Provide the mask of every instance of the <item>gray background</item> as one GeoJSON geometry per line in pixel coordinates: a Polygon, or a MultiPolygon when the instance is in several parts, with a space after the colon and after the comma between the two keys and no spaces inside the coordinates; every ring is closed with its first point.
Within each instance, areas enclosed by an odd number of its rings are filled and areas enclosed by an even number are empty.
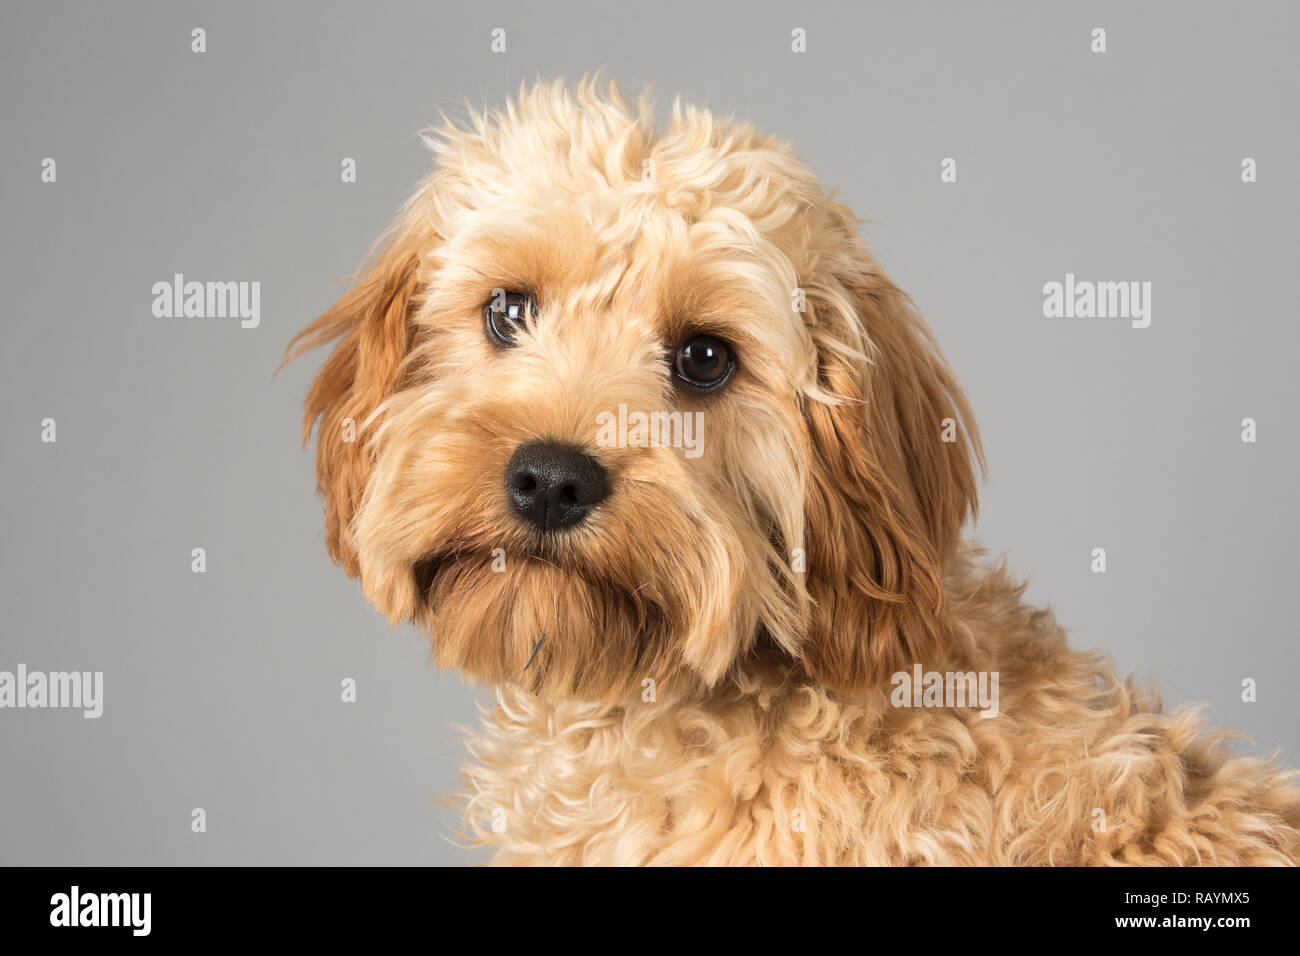
{"type": "Polygon", "coordinates": [[[969,390],[991,462],[978,535],[1031,579],[1030,597],[1053,605],[1078,646],[1103,648],[1141,679],[1159,678],[1167,703],[1209,701],[1213,719],[1300,763],[1296,639],[1296,362],[1297,75],[1292,48],[1300,23],[1294,4],[959,4],[653,3],[17,4],[6,0],[0,31],[0,272],[3,300],[0,668],[104,670],[105,715],[96,722],[69,711],[0,710],[0,863],[444,863],[474,859],[445,838],[452,815],[434,802],[454,785],[462,725],[489,696],[430,668],[426,642],[410,628],[392,632],[325,554],[310,457],[297,443],[300,402],[320,354],[271,377],[288,338],[327,306],[429,163],[415,133],[463,100],[496,105],[524,79],[579,76],[601,66],[632,91],[652,82],[665,104],[674,94],[749,118],[796,147],[862,217],[881,262],[916,299],[969,390]],[[1153,282],[1153,324],[1042,318],[1042,286],[1070,271],[1088,278],[1153,282]],[[235,320],[153,318],[151,285],[177,271],[193,279],[262,282],[262,327],[244,331],[235,320]],[[339,681],[351,675],[360,685],[357,704],[340,703],[339,681]],[[1090,573],[1089,550],[1108,548],[1109,573],[1090,573]],[[1258,419],[1259,444],[1240,443],[1239,420],[1258,419]],[[341,157],[358,159],[359,183],[340,183],[341,157]],[[507,29],[509,53],[489,54],[489,31],[507,29]],[[1108,29],[1109,53],[1089,52],[1092,27],[1108,29]],[[1259,183],[1240,182],[1242,156],[1258,159],[1259,183]],[[944,156],[958,158],[958,183],[938,182],[944,156]],[[808,53],[789,53],[791,28],[808,30],[808,53]],[[208,573],[190,573],[191,548],[207,548],[208,573]],[[1240,702],[1241,678],[1259,680],[1258,703],[1240,702]],[[208,833],[190,833],[190,808],[207,810],[208,833]],[[189,52],[192,27],[207,29],[208,53],[189,52]],[[38,440],[44,417],[58,419],[57,445],[38,440]],[[44,156],[58,160],[57,184],[39,181],[44,156]]]}

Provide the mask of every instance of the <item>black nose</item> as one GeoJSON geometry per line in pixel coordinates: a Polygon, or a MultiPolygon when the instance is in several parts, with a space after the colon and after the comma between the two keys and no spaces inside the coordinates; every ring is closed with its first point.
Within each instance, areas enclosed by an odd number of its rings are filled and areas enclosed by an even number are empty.
{"type": "Polygon", "coordinates": [[[505,469],[505,484],[508,496],[515,511],[541,531],[548,532],[572,526],[583,520],[591,508],[606,497],[608,488],[606,471],[598,461],[577,448],[553,441],[543,440],[522,444],[512,456],[505,469]]]}

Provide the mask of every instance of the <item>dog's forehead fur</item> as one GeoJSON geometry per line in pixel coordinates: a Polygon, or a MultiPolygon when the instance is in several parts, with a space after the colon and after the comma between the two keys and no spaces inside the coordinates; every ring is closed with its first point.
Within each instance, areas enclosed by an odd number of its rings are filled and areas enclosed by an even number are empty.
{"type": "Polygon", "coordinates": [[[820,202],[824,194],[816,178],[787,145],[742,122],[715,117],[707,110],[675,102],[668,122],[657,126],[652,101],[644,95],[634,110],[613,86],[601,92],[594,83],[583,83],[573,91],[559,83],[524,89],[505,109],[471,114],[467,124],[448,123],[425,138],[437,157],[445,206],[440,210],[442,220],[455,223],[454,203],[467,210],[497,202],[547,207],[553,199],[583,196],[610,198],[606,209],[635,229],[639,213],[657,207],[672,211],[689,224],[735,211],[747,215],[758,228],[779,240],[783,229],[801,230],[795,221],[809,207],[820,202]]]}

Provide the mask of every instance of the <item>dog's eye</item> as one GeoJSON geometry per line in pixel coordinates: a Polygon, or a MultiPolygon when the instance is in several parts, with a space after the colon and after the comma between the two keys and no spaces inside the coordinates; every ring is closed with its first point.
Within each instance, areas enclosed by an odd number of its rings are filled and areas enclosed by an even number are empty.
{"type": "Polygon", "coordinates": [[[719,338],[705,334],[697,334],[688,339],[678,348],[674,361],[675,372],[682,381],[697,388],[716,388],[728,380],[735,368],[734,355],[729,345],[719,338]]]}
{"type": "Polygon", "coordinates": [[[528,319],[536,314],[537,302],[524,292],[500,290],[495,291],[492,298],[483,308],[485,328],[489,337],[495,344],[506,348],[513,347],[516,343],[516,334],[528,319]]]}

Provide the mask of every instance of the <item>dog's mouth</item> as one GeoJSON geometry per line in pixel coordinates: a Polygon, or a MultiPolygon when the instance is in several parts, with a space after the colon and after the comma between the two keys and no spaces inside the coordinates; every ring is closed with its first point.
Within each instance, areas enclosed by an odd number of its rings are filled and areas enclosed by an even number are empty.
{"type": "Polygon", "coordinates": [[[595,580],[601,577],[570,551],[547,546],[546,540],[539,537],[516,546],[490,549],[480,548],[433,551],[412,563],[411,572],[420,604],[426,607],[433,598],[434,585],[442,574],[454,571],[468,576],[478,569],[486,573],[503,573],[510,567],[546,566],[589,583],[609,583],[595,580]]]}
{"type": "Polygon", "coordinates": [[[652,628],[667,617],[666,603],[648,579],[633,586],[574,557],[539,548],[520,551],[495,550],[491,552],[433,552],[413,563],[411,572],[418,596],[417,613],[430,613],[446,591],[455,591],[455,587],[443,587],[441,582],[450,576],[467,582],[480,575],[489,576],[503,575],[510,568],[528,577],[543,575],[558,582],[553,589],[558,593],[570,590],[588,590],[602,594],[627,606],[643,627],[652,628]]]}

